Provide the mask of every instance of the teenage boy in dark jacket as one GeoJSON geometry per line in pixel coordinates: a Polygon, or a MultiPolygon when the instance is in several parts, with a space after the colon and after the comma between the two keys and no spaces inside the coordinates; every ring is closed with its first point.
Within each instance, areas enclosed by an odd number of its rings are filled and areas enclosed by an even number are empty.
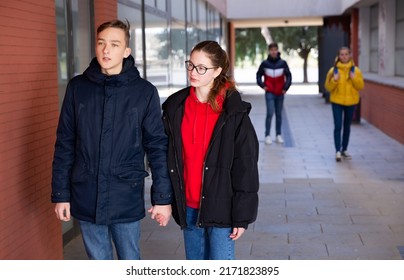
{"type": "Polygon", "coordinates": [[[267,108],[265,132],[265,144],[272,144],[270,133],[272,117],[275,111],[276,123],[276,141],[279,143],[283,143],[284,141],[281,135],[282,113],[283,108],[284,96],[291,84],[292,78],[289,68],[285,60],[281,59],[277,43],[271,43],[268,47],[269,51],[269,55],[267,59],[261,63],[257,72],[256,75],[257,84],[265,90],[265,96],[267,108]],[[264,81],[262,81],[262,76],[264,76],[264,81]]]}
{"type": "Polygon", "coordinates": [[[72,214],[79,222],[87,254],[90,259],[113,259],[113,240],[119,259],[139,259],[140,220],[145,216],[144,193],[144,178],[149,174],[145,171],[144,158],[146,153],[153,176],[153,185],[151,191],[152,208],[148,210],[152,218],[157,220],[161,226],[166,226],[171,215],[172,189],[167,168],[167,139],[161,119],[161,112],[158,92],[154,86],[140,77],[129,47],[129,25],[117,20],[101,24],[97,29],[96,56],[83,74],[75,77],[68,83],[58,126],[53,165],[52,192],[52,202],[56,203],[55,210],[57,218],[63,221],[69,221],[72,214]]]}

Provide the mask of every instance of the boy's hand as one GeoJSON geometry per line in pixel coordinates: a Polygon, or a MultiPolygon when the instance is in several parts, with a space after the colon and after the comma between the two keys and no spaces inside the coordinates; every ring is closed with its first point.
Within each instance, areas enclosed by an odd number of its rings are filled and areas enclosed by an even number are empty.
{"type": "Polygon", "coordinates": [[[166,226],[168,223],[171,217],[172,210],[171,205],[156,205],[152,207],[147,211],[151,214],[151,219],[152,219],[156,220],[159,224],[161,226],[166,226]]]}
{"type": "Polygon", "coordinates": [[[59,220],[64,221],[70,221],[71,217],[70,210],[70,203],[68,202],[64,202],[62,203],[56,203],[55,210],[56,216],[59,220]]]}

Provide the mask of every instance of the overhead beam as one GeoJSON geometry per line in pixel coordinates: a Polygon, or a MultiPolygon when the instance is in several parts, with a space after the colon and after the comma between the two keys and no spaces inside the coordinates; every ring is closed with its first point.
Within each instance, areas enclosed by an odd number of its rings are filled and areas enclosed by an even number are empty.
{"type": "Polygon", "coordinates": [[[319,26],[323,25],[323,17],[306,17],[304,18],[285,18],[263,19],[239,20],[231,20],[235,28],[246,28],[263,27],[261,26],[268,27],[281,27],[304,26],[319,26]]]}

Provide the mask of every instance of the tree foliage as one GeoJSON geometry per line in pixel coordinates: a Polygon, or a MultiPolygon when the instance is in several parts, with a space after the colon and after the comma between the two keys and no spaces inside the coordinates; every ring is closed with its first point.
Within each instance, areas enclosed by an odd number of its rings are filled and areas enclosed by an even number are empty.
{"type": "MultiPolygon", "coordinates": [[[[284,51],[285,51],[289,54],[295,51],[303,60],[304,82],[307,82],[307,63],[308,57],[312,49],[318,49],[318,28],[313,26],[303,26],[301,27],[285,27],[269,28],[269,34],[272,40],[282,45],[284,51]]],[[[246,59],[251,61],[254,65],[256,61],[258,55],[260,60],[265,58],[267,54],[267,42],[265,38],[262,34],[264,34],[262,28],[248,28],[246,29],[236,29],[236,60],[237,64],[242,64],[246,59]]]]}
{"type": "Polygon", "coordinates": [[[236,29],[236,63],[242,65],[246,60],[250,60],[254,65],[258,56],[259,61],[260,60],[267,55],[267,44],[264,38],[261,33],[261,28],[246,28],[242,29],[236,29]]]}

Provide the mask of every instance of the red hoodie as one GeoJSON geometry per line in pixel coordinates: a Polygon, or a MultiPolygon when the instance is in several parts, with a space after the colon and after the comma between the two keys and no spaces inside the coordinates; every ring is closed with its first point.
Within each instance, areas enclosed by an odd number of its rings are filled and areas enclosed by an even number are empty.
{"type": "Polygon", "coordinates": [[[202,184],[203,166],[205,157],[215,125],[220,115],[224,99],[222,94],[218,94],[217,101],[220,107],[219,112],[215,112],[212,108],[209,103],[203,103],[198,100],[195,93],[195,88],[191,86],[190,93],[185,102],[185,109],[181,129],[183,144],[184,176],[186,196],[186,203],[188,207],[199,209],[202,184]]]}

